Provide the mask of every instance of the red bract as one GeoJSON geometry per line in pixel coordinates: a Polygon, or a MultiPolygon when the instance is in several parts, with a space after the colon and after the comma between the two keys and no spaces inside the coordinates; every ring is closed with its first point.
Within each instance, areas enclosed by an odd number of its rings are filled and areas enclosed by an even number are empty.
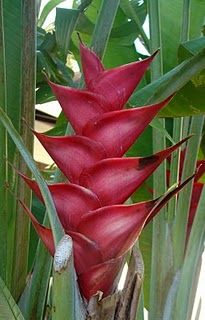
{"type": "Polygon", "coordinates": [[[199,160],[201,161],[197,161],[197,172],[194,180],[192,193],[191,196],[191,200],[189,214],[188,218],[187,231],[187,239],[189,235],[191,230],[191,229],[195,216],[200,198],[204,184],[205,183],[203,183],[199,181],[202,176],[205,172],[205,161],[203,160],[199,160]]]}
{"type": "MultiPolygon", "coordinates": [[[[112,293],[115,289],[125,256],[137,240],[145,224],[154,217],[163,205],[187,183],[190,179],[162,198],[146,202],[129,205],[123,204],[136,190],[170,154],[180,146],[186,139],[167,149],[148,157],[122,157],[159,111],[170,101],[171,97],[155,105],[121,110],[139,82],[153,59],[155,54],[144,60],[109,70],[105,70],[100,60],[92,51],[81,44],[80,49],[82,64],[86,86],[85,90],[70,88],[49,82],[66,115],[74,128],[76,134],[69,137],[51,137],[35,132],[34,133],[67,178],[69,182],[49,185],[49,189],[53,198],[59,218],[66,233],[72,237],[74,248],[74,261],[80,289],[83,296],[88,299],[98,291],[102,291],[105,296],[112,293]]],[[[55,251],[52,231],[40,225],[27,207],[23,205],[40,237],[52,255],[55,251]]],[[[36,182],[20,174],[25,181],[42,202],[43,200],[40,190],[36,182]]]]}

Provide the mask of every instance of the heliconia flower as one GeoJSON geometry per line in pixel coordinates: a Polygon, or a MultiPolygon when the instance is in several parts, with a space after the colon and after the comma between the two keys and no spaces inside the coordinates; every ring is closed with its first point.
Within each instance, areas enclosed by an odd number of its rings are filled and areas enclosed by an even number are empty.
{"type": "MultiPolygon", "coordinates": [[[[148,157],[122,157],[160,110],[169,102],[172,97],[153,105],[135,108],[122,109],[148,68],[155,55],[143,60],[109,70],[105,69],[97,55],[81,43],[80,50],[86,89],[76,89],[55,84],[49,81],[51,87],[61,105],[64,112],[76,133],[68,137],[52,137],[33,131],[36,136],[48,152],[67,179],[67,182],[48,185],[58,215],[66,234],[70,235],[73,241],[74,253],[74,263],[82,295],[88,300],[98,291],[102,291],[104,296],[111,294],[115,291],[127,252],[132,248],[144,227],[159,211],[163,205],[187,183],[194,177],[188,179],[163,197],[150,201],[128,205],[122,204],[130,197],[164,160],[168,157],[188,139],[187,138],[168,148],[148,157]]],[[[52,230],[41,225],[26,206],[21,202],[24,209],[29,216],[37,233],[51,254],[54,255],[55,249],[52,230]]],[[[24,180],[43,203],[43,199],[40,190],[36,182],[19,173],[24,180]]]]}

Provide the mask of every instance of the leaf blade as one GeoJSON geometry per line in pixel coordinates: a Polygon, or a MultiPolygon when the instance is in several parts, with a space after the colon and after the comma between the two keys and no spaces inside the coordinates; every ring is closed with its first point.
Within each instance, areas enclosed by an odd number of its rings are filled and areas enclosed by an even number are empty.
{"type": "Polygon", "coordinates": [[[24,318],[20,310],[14,300],[5,284],[2,279],[1,277],[0,279],[0,297],[1,315],[2,319],[7,320],[24,320],[24,318]]]}

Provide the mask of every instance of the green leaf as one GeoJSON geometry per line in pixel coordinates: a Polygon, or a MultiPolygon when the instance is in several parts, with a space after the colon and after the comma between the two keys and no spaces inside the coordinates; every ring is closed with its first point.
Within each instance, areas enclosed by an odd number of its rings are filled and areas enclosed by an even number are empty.
{"type": "MultiPolygon", "coordinates": [[[[21,16],[19,12],[20,21],[19,22],[22,26],[21,34],[22,40],[22,46],[19,50],[19,55],[21,58],[21,68],[19,71],[19,77],[21,81],[18,88],[20,97],[20,103],[21,109],[18,109],[18,105],[17,101],[13,101],[8,114],[14,124],[18,120],[22,127],[17,128],[21,135],[26,147],[29,152],[33,152],[33,135],[29,127],[34,125],[35,90],[35,74],[36,70],[35,47],[35,30],[36,20],[35,3],[28,0],[22,1],[21,16]],[[14,107],[17,107],[19,118],[12,118],[14,107]],[[28,126],[24,126],[22,122],[22,114],[28,126]]],[[[12,295],[17,299],[18,299],[25,285],[27,278],[28,256],[30,222],[27,216],[22,214],[22,208],[15,201],[12,194],[8,200],[8,201],[16,205],[15,237],[14,241],[15,247],[13,262],[12,295]],[[25,250],[18,250],[23,247],[25,250]]],[[[17,181],[17,197],[24,200],[27,205],[30,205],[31,197],[31,193],[23,181],[11,170],[12,176],[12,180],[14,175],[17,181]]],[[[19,171],[29,175],[28,169],[23,159],[18,157],[18,166],[19,171]]],[[[15,146],[11,141],[11,144],[15,150],[15,156],[17,151],[15,146]]],[[[16,82],[12,84],[16,88],[17,84],[16,82]]],[[[13,32],[18,32],[15,28],[13,32]]],[[[12,81],[16,81],[11,77],[12,81]]],[[[16,65],[19,62],[15,61],[16,65]]]]}
{"type": "Polygon", "coordinates": [[[178,62],[177,57],[178,48],[180,43],[181,37],[181,32],[183,12],[183,0],[171,0],[173,1],[165,0],[159,0],[160,23],[161,41],[161,47],[163,58],[163,67],[164,73],[168,72],[171,69],[176,66],[178,62]]]}
{"type": "Polygon", "coordinates": [[[152,130],[151,126],[148,126],[144,131],[138,138],[134,144],[131,147],[126,154],[126,155],[130,157],[143,156],[147,156],[151,155],[153,151],[152,140],[152,130]],[[149,143],[146,142],[149,141],[149,143]]]}
{"type": "MultiPolygon", "coordinates": [[[[175,271],[177,271],[181,266],[183,262],[186,245],[186,234],[189,211],[191,201],[192,183],[189,183],[182,191],[179,195],[178,199],[176,215],[172,229],[173,235],[173,239],[174,257],[175,255],[174,263],[175,271]]],[[[189,132],[189,134],[193,134],[193,136],[188,142],[186,148],[186,153],[182,173],[182,180],[186,179],[189,176],[195,171],[197,159],[198,154],[201,141],[202,132],[204,124],[204,116],[199,116],[195,117],[192,117],[189,132]]]]}
{"type": "Polygon", "coordinates": [[[19,305],[25,318],[28,319],[43,319],[43,315],[45,310],[45,303],[48,291],[49,284],[52,266],[52,258],[42,242],[39,239],[39,243],[37,249],[36,255],[32,254],[35,256],[35,261],[34,266],[32,272],[32,276],[29,280],[20,299],[19,305]]]}
{"type": "Polygon", "coordinates": [[[147,5],[145,0],[142,4],[140,1],[130,0],[132,1],[121,0],[120,6],[123,11],[127,16],[130,20],[131,18],[134,23],[135,21],[135,28],[138,32],[138,36],[140,35],[142,39],[147,50],[149,49],[149,42],[146,34],[143,28],[143,24],[147,15],[147,5]]]}
{"type": "Polygon", "coordinates": [[[22,315],[18,306],[14,300],[5,284],[1,278],[0,279],[0,316],[2,320],[24,320],[24,318],[22,315]]]}
{"type": "Polygon", "coordinates": [[[65,56],[67,56],[70,43],[71,36],[77,22],[77,21],[80,11],[76,9],[67,9],[57,8],[56,11],[55,27],[56,35],[56,42],[59,48],[65,56]]]}
{"type": "MultiPolygon", "coordinates": [[[[35,260],[35,256],[39,239],[39,238],[34,228],[32,226],[30,232],[29,246],[28,265],[28,271],[31,271],[33,267],[35,260]]],[[[32,192],[32,203],[31,210],[32,212],[40,223],[43,223],[43,219],[45,215],[45,208],[38,198],[32,192]]]]}
{"type": "Polygon", "coordinates": [[[10,136],[14,142],[23,158],[29,168],[33,174],[38,184],[44,199],[45,205],[48,211],[48,214],[49,220],[53,234],[55,243],[56,244],[59,242],[62,237],[64,233],[58,217],[56,211],[53,201],[48,188],[46,184],[38,170],[35,163],[30,154],[28,150],[26,149],[24,144],[20,136],[13,126],[11,122],[7,116],[1,108],[0,110],[0,120],[8,132],[10,136]]]}
{"type": "MultiPolygon", "coordinates": [[[[3,34],[1,49],[4,53],[4,66],[5,70],[0,70],[2,82],[0,87],[4,93],[4,99],[1,92],[1,105],[13,122],[16,130],[22,134],[25,138],[25,144],[31,149],[33,139],[29,130],[21,127],[22,113],[29,125],[33,126],[34,112],[34,98],[35,86],[34,82],[35,76],[35,10],[35,3],[27,0],[23,1],[13,1],[1,1],[1,31],[3,34]]],[[[4,166],[4,175],[0,174],[1,178],[0,185],[5,187],[5,181],[9,186],[9,192],[2,197],[2,193],[0,196],[0,202],[6,206],[6,219],[0,222],[1,228],[1,235],[5,240],[1,244],[5,249],[7,245],[7,254],[1,252],[0,258],[4,263],[7,273],[6,285],[12,289],[12,293],[14,297],[19,297],[21,291],[26,282],[27,272],[29,225],[28,218],[22,215],[14,199],[13,194],[21,195],[27,203],[30,201],[30,193],[23,183],[19,182],[12,170],[8,168],[8,162],[12,163],[18,169],[23,170],[24,164],[19,161],[16,152],[16,148],[9,136],[6,142],[2,143],[6,133],[1,132],[1,147],[0,154],[5,158],[0,160],[2,169],[4,166]],[[23,244],[24,250],[18,251],[23,244]],[[3,236],[6,232],[7,238],[3,236]]],[[[1,207],[1,218],[5,212],[1,207]]]]}
{"type": "MultiPolygon", "coordinates": [[[[186,60],[173,69],[150,84],[138,91],[131,97],[130,101],[132,104],[143,105],[154,103],[162,100],[179,90],[194,76],[205,68],[205,50],[203,50],[191,58],[186,60]]],[[[178,96],[182,94],[180,90],[179,92],[169,105],[160,112],[160,116],[165,117],[173,117],[199,114],[205,112],[205,108],[204,104],[199,106],[198,108],[194,108],[190,105],[184,104],[184,109],[177,102],[178,96]]]]}
{"type": "Polygon", "coordinates": [[[38,20],[38,26],[41,27],[44,23],[49,13],[59,4],[65,1],[66,0],[51,0],[49,1],[48,1],[46,5],[44,7],[42,11],[38,20]]]}
{"type": "Polygon", "coordinates": [[[93,33],[91,45],[92,48],[96,53],[99,57],[102,57],[106,47],[111,31],[117,11],[120,0],[114,0],[111,2],[107,0],[104,0],[101,4],[97,22],[95,26],[93,33]]]}
{"type": "Polygon", "coordinates": [[[43,84],[37,89],[36,94],[36,104],[39,104],[49,102],[57,100],[56,99],[49,85],[47,84],[43,84]]]}
{"type": "Polygon", "coordinates": [[[162,134],[173,144],[177,143],[172,139],[172,138],[168,132],[165,127],[163,127],[160,121],[160,119],[156,118],[155,119],[154,118],[150,124],[151,126],[152,127],[157,130],[162,134]]]}
{"type": "Polygon", "coordinates": [[[202,37],[189,41],[184,42],[180,44],[178,52],[179,61],[181,62],[186,59],[191,57],[197,54],[202,50],[205,48],[205,37],[202,37]]]}
{"type": "Polygon", "coordinates": [[[131,44],[125,45],[127,44],[122,42],[128,38],[124,37],[126,38],[121,37],[123,38],[116,38],[118,39],[111,38],[108,43],[106,52],[103,59],[103,62],[107,68],[110,68],[118,66],[138,60],[139,56],[136,51],[133,40],[131,44]]]}
{"type": "Polygon", "coordinates": [[[198,37],[203,33],[204,23],[204,22],[205,2],[200,0],[192,0],[190,4],[191,8],[190,17],[190,25],[191,27],[189,31],[190,35],[190,38],[193,39],[198,37]]]}

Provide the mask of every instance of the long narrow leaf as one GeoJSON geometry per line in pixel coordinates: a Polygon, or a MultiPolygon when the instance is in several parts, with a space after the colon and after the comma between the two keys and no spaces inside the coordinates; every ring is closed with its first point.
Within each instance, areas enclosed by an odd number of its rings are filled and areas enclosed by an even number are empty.
{"type": "MultiPolygon", "coordinates": [[[[174,222],[173,229],[173,242],[175,258],[175,272],[180,268],[183,261],[186,242],[186,234],[188,218],[190,204],[191,202],[191,198],[192,184],[187,185],[179,196],[177,207],[177,213],[176,218],[174,222]]],[[[204,116],[197,116],[192,118],[190,132],[194,135],[191,141],[188,142],[186,152],[183,171],[182,174],[182,179],[184,179],[193,173],[194,169],[196,166],[197,156],[201,140],[201,138],[204,122],[204,116]]]]}
{"type": "Polygon", "coordinates": [[[54,237],[55,241],[56,245],[61,238],[64,233],[62,227],[59,221],[53,201],[47,186],[45,182],[41,176],[35,164],[35,163],[27,149],[26,149],[22,140],[20,136],[13,126],[11,122],[5,113],[1,108],[0,111],[0,120],[6,129],[16,145],[18,149],[34,176],[40,188],[46,207],[48,211],[49,221],[50,222],[54,237]]]}
{"type": "Polygon", "coordinates": [[[108,0],[103,0],[105,1],[102,1],[97,23],[94,30],[92,40],[91,46],[92,48],[96,53],[99,57],[102,57],[106,47],[110,34],[114,20],[118,7],[120,0],[113,0],[112,2],[108,0]]]}
{"type": "MultiPolygon", "coordinates": [[[[143,105],[147,103],[155,103],[162,100],[166,97],[174,93],[183,87],[192,77],[205,68],[205,51],[203,50],[195,56],[186,60],[153,82],[142,89],[136,92],[131,98],[130,102],[135,105],[143,105]]],[[[204,111],[204,107],[203,104],[199,110],[193,109],[195,110],[189,108],[181,110],[181,108],[177,109],[170,106],[161,111],[160,116],[167,116],[171,117],[194,114],[199,113],[204,111]]]]}
{"type": "Polygon", "coordinates": [[[26,319],[43,319],[43,317],[45,306],[45,301],[47,294],[49,281],[51,272],[52,264],[52,258],[41,242],[39,241],[35,258],[35,262],[33,270],[32,276],[29,280],[21,298],[19,304],[23,314],[26,319]]]}
{"type": "MultiPolygon", "coordinates": [[[[150,290],[149,313],[150,319],[161,319],[162,310],[163,310],[164,297],[166,294],[166,287],[164,286],[165,280],[167,284],[170,276],[171,254],[170,248],[169,229],[165,219],[166,208],[163,208],[158,216],[153,221],[152,244],[151,276],[150,281],[150,290]],[[166,255],[168,251],[170,254],[166,255]]],[[[150,38],[151,49],[153,50],[157,47],[161,47],[162,43],[161,34],[161,28],[160,21],[161,21],[159,0],[149,0],[148,5],[150,18],[151,40],[150,38]]],[[[164,193],[166,189],[166,166],[165,161],[154,174],[153,179],[153,183],[154,195],[156,196],[160,193],[164,193]]],[[[163,71],[162,66],[163,58],[163,50],[160,55],[161,61],[159,57],[152,66],[151,73],[153,81],[157,82],[163,71]]],[[[166,146],[165,138],[164,134],[159,133],[159,131],[153,130],[153,150],[156,151],[160,149],[164,149],[166,146]]],[[[160,119],[161,126],[165,128],[165,123],[164,119],[160,119]]]]}
{"type": "MultiPolygon", "coordinates": [[[[33,151],[33,136],[28,127],[23,124],[19,121],[21,116],[23,113],[25,121],[30,125],[33,126],[34,122],[35,90],[35,73],[36,67],[35,62],[35,31],[36,33],[35,24],[36,20],[35,9],[35,1],[25,0],[22,3],[22,10],[19,14],[22,21],[22,28],[21,32],[22,36],[22,45],[19,49],[22,61],[19,77],[22,77],[21,85],[17,87],[21,96],[19,115],[18,114],[19,120],[18,120],[21,124],[19,131],[27,149],[31,152],[33,151]]],[[[27,277],[29,243],[30,223],[26,216],[22,214],[22,210],[13,198],[11,194],[9,199],[7,200],[16,205],[15,237],[14,240],[14,256],[9,251],[9,256],[13,263],[13,269],[11,282],[12,284],[12,294],[18,299],[26,283],[27,277]],[[18,249],[24,247],[23,251],[18,249]]],[[[31,193],[25,186],[20,179],[16,178],[17,181],[16,186],[16,191],[17,197],[25,200],[23,201],[29,205],[31,200],[31,193]]],[[[28,169],[23,159],[18,156],[18,168],[19,170],[29,174],[28,169]]],[[[12,114],[13,104],[9,106],[10,114],[12,114]]],[[[10,230],[8,237],[12,239],[12,230],[10,230]]],[[[11,179],[12,179],[15,171],[11,170],[12,174],[11,179]]],[[[11,142],[12,147],[15,148],[17,147],[11,142]]],[[[14,221],[14,216],[11,216],[11,220],[14,221]]],[[[8,251],[12,249],[8,247],[8,251]]]]}
{"type": "Polygon", "coordinates": [[[3,320],[24,320],[24,318],[21,313],[18,307],[18,306],[14,300],[5,284],[1,278],[0,279],[0,318],[3,320]]]}

